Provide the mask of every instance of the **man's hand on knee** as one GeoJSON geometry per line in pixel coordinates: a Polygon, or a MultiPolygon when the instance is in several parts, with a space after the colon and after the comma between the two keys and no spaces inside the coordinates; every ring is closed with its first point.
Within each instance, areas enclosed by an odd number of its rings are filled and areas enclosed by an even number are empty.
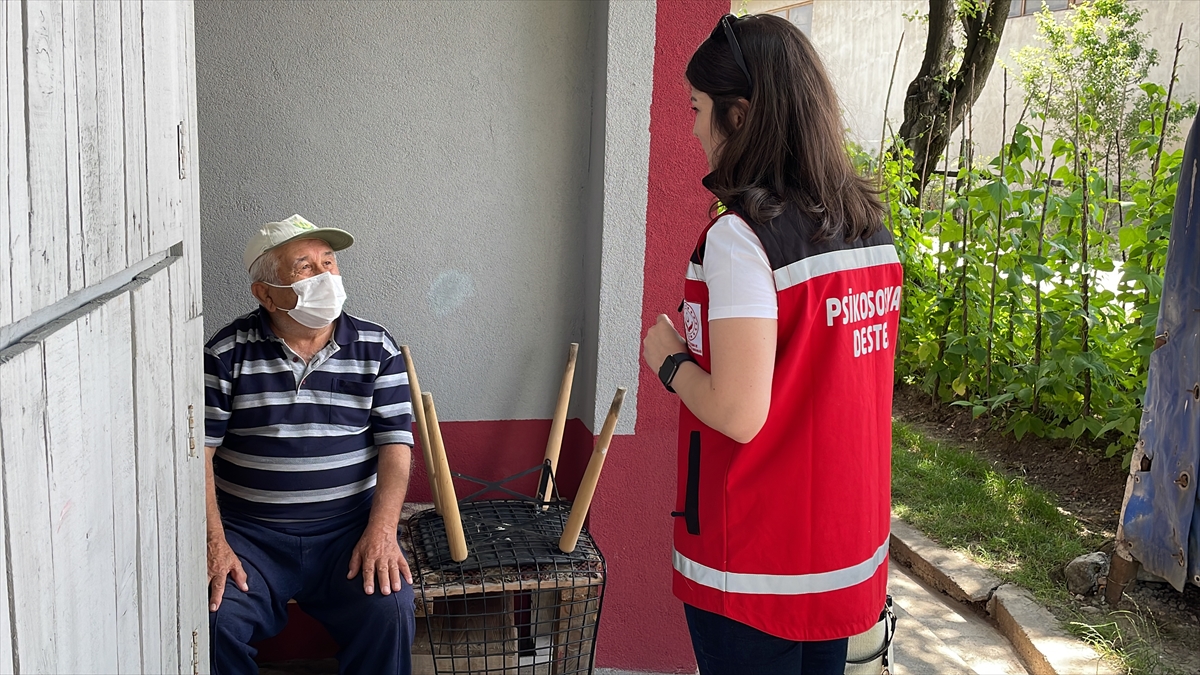
{"type": "Polygon", "coordinates": [[[231,576],[236,585],[245,593],[249,590],[247,577],[239,558],[228,544],[224,535],[208,537],[207,552],[208,578],[210,590],[210,611],[215,612],[220,607],[225,589],[226,579],[231,576]]]}
{"type": "Polygon", "coordinates": [[[366,594],[373,594],[377,577],[381,593],[385,596],[403,589],[401,578],[411,584],[412,578],[408,564],[400,548],[396,531],[385,528],[368,526],[352,552],[348,572],[347,579],[352,579],[361,571],[363,575],[363,587],[366,594]]]}

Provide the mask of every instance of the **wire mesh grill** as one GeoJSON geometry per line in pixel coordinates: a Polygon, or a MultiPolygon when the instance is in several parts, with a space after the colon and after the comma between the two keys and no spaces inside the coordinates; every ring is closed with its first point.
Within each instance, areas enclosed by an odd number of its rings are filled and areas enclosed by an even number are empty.
{"type": "Polygon", "coordinates": [[[575,551],[567,555],[557,547],[571,504],[557,500],[544,506],[528,498],[463,502],[459,505],[469,556],[459,564],[452,560],[442,517],[431,509],[416,514],[408,521],[418,612],[424,614],[429,653],[423,655],[414,644],[414,671],[454,675],[466,673],[521,675],[565,675],[591,672],[595,640],[605,581],[605,561],[587,530],[582,533],[575,551]]]}

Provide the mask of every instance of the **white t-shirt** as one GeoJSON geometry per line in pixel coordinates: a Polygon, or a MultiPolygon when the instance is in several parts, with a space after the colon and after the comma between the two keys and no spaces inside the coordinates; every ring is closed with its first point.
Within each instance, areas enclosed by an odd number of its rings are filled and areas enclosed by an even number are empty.
{"type": "Polygon", "coordinates": [[[725,214],[709,230],[706,241],[702,267],[709,293],[708,320],[728,318],[760,318],[777,319],[778,309],[774,274],[765,251],[759,239],[741,218],[733,214],[725,214]]]}

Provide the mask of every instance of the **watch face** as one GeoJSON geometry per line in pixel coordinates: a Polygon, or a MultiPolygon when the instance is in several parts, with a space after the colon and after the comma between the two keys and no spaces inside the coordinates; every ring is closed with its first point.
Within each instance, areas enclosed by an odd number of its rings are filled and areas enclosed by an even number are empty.
{"type": "Polygon", "coordinates": [[[663,363],[658,372],[659,378],[669,391],[673,391],[669,385],[678,367],[678,362],[675,355],[670,355],[663,363]]]}

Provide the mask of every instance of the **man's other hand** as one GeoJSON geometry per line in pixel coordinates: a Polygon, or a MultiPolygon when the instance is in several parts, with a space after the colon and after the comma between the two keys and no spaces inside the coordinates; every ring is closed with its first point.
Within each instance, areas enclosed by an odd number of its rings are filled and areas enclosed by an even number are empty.
{"type": "Polygon", "coordinates": [[[402,578],[411,585],[412,577],[408,564],[399,546],[397,533],[386,528],[368,526],[352,552],[347,579],[352,579],[361,571],[363,575],[363,587],[366,594],[373,594],[377,578],[381,593],[385,595],[402,590],[402,578]]]}
{"type": "Polygon", "coordinates": [[[207,556],[208,578],[210,590],[210,612],[216,612],[222,601],[227,577],[231,576],[236,585],[244,592],[248,592],[247,576],[237,555],[228,544],[224,536],[209,536],[207,546],[207,556]]]}

